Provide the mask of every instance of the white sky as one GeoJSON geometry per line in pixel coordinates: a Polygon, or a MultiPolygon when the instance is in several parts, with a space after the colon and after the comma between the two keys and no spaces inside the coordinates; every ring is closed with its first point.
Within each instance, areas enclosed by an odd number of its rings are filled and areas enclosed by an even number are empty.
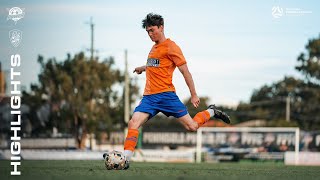
{"type": "MultiPolygon", "coordinates": [[[[235,105],[241,101],[248,101],[254,89],[258,89],[265,84],[270,84],[281,79],[285,76],[299,76],[294,67],[297,63],[296,58],[304,48],[309,39],[318,37],[320,33],[320,15],[319,11],[320,3],[316,1],[285,1],[281,0],[257,1],[248,0],[204,1],[181,1],[173,0],[151,1],[64,1],[58,0],[54,1],[18,0],[14,1],[4,0],[0,6],[0,49],[2,66],[6,70],[10,69],[9,58],[12,53],[18,53],[22,56],[21,80],[24,85],[29,87],[30,83],[38,81],[37,77],[40,68],[37,62],[37,56],[40,54],[47,58],[55,57],[59,60],[64,60],[67,53],[75,54],[90,47],[90,26],[86,24],[92,15],[95,26],[95,47],[98,51],[100,59],[110,56],[115,57],[117,67],[124,70],[124,50],[128,48],[129,66],[130,71],[136,67],[144,64],[150,49],[153,44],[141,26],[141,20],[150,12],[161,14],[165,19],[165,36],[176,42],[181,48],[185,56],[194,79],[199,96],[206,96],[210,98],[210,103],[229,105],[235,105]],[[7,21],[8,9],[15,6],[25,8],[25,17],[15,24],[11,21],[7,21]],[[9,41],[8,32],[12,29],[18,29],[24,32],[22,42],[17,48],[13,48],[9,41]],[[271,10],[275,5],[283,8],[283,16],[277,19],[272,16],[271,10]],[[285,14],[286,10],[293,9],[310,12],[303,14],[285,14]]],[[[189,91],[181,74],[176,70],[174,77],[174,82],[179,96],[182,100],[190,96],[189,91]]],[[[144,88],[145,76],[140,74],[139,83],[141,94],[144,88]]],[[[132,77],[138,76],[132,73],[132,77]]]]}

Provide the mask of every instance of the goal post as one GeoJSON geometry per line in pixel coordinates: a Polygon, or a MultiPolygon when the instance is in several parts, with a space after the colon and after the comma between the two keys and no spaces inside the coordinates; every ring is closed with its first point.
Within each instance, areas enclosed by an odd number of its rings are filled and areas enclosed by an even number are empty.
{"type": "MultiPolygon", "coordinates": [[[[210,145],[217,145],[221,142],[225,143],[229,143],[229,139],[236,141],[236,143],[240,144],[247,140],[243,139],[251,133],[251,137],[260,139],[264,139],[263,133],[266,134],[278,133],[278,135],[282,133],[294,133],[294,137],[290,136],[293,142],[295,155],[295,165],[299,165],[299,150],[300,136],[300,132],[299,128],[283,127],[202,127],[197,130],[196,153],[196,162],[199,163],[201,162],[203,143],[206,143],[210,145]],[[238,135],[238,139],[230,137],[232,133],[238,135]],[[204,135],[206,133],[210,135],[206,137],[212,141],[206,141],[204,135]],[[253,137],[257,135],[259,137],[253,137]]],[[[275,134],[274,140],[277,141],[276,138],[278,138],[275,134]]],[[[260,143],[262,142],[257,142],[260,143]]]]}

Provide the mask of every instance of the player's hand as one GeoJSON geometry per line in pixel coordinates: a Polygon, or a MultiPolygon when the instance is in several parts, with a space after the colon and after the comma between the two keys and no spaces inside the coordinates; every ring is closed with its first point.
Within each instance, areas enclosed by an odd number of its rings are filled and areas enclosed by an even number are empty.
{"type": "Polygon", "coordinates": [[[196,95],[195,95],[191,97],[191,102],[195,108],[199,108],[198,107],[200,103],[200,100],[198,96],[196,95]]]}
{"type": "Polygon", "coordinates": [[[133,73],[137,72],[135,73],[140,74],[144,71],[145,71],[145,67],[143,66],[139,67],[136,67],[133,72],[133,73]]]}

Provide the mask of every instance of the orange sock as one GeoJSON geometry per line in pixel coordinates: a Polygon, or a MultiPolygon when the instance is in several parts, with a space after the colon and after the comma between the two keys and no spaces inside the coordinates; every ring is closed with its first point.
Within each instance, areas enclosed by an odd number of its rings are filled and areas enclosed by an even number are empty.
{"type": "Polygon", "coordinates": [[[194,120],[198,123],[199,127],[203,125],[205,123],[210,119],[210,113],[206,110],[204,111],[202,111],[196,114],[193,119],[194,120]]]}
{"type": "Polygon", "coordinates": [[[124,143],[124,150],[129,150],[133,152],[135,149],[137,143],[139,132],[137,129],[129,129],[128,132],[127,136],[124,143]]]}

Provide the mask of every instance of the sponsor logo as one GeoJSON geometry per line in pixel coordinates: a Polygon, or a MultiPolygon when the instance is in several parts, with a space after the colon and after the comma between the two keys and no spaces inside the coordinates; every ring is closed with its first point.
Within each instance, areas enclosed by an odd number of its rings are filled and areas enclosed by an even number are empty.
{"type": "Polygon", "coordinates": [[[287,17],[292,16],[301,16],[309,14],[312,14],[312,11],[300,8],[293,7],[285,7],[283,8],[279,6],[273,6],[272,8],[271,15],[274,17],[272,18],[278,19],[285,16],[287,17]]]}
{"type": "Polygon", "coordinates": [[[160,60],[158,59],[153,58],[149,58],[148,57],[146,66],[149,67],[159,67],[160,63],[160,60]]]}

